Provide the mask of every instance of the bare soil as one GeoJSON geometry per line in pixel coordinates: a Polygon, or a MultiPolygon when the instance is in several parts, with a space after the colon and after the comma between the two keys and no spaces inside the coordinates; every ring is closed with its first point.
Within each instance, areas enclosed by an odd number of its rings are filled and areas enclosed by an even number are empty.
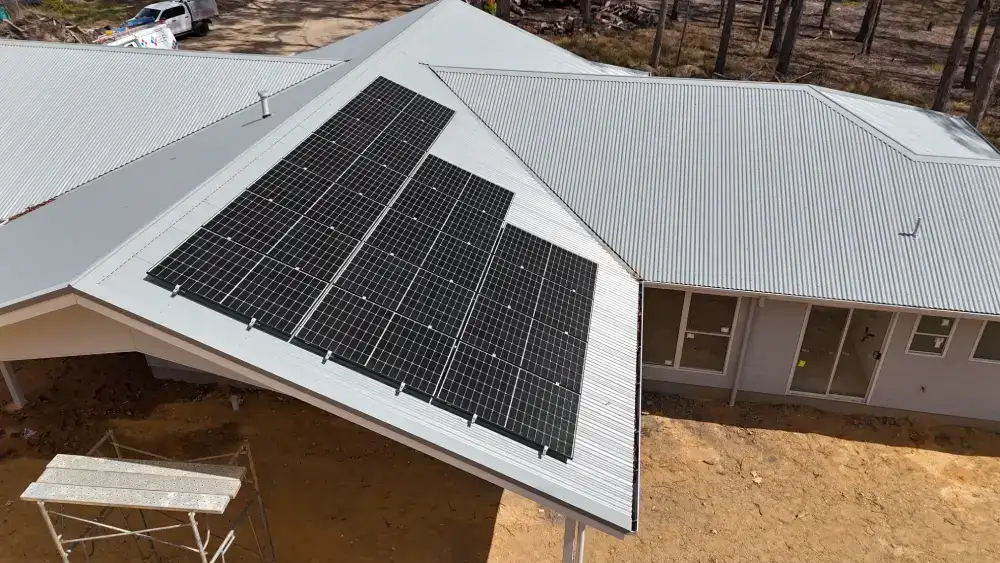
{"type": "MultiPolygon", "coordinates": [[[[140,355],[112,355],[18,363],[18,376],[25,382],[31,405],[17,413],[0,413],[0,514],[1,562],[56,562],[55,553],[35,507],[17,499],[24,487],[36,477],[54,453],[82,453],[107,429],[114,429],[125,443],[168,455],[188,457],[211,454],[250,438],[280,559],[295,562],[490,562],[559,561],[562,519],[539,506],[326,413],[277,394],[157,381],[149,376],[140,355]],[[235,391],[244,404],[234,413],[227,398],[235,391]],[[36,433],[25,439],[25,427],[36,433]]],[[[1000,436],[980,430],[936,426],[931,422],[833,415],[802,407],[743,405],[731,408],[717,402],[648,395],[644,403],[640,532],[622,542],[592,531],[587,540],[588,563],[693,562],[991,562],[1000,558],[1000,539],[995,532],[1000,520],[1000,436]]],[[[101,544],[93,560],[110,563],[140,561],[133,545],[122,541],[101,544]]],[[[181,554],[161,550],[167,561],[189,561],[181,554]]],[[[230,561],[251,560],[235,552],[230,561]]]]}

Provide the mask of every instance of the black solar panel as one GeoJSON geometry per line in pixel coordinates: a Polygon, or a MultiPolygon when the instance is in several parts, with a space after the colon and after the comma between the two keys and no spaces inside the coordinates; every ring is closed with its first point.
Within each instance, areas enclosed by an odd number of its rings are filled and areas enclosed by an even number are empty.
{"type": "Polygon", "coordinates": [[[266,257],[233,292],[221,304],[248,319],[255,319],[255,325],[262,325],[287,338],[322,291],[324,283],[320,280],[272,259],[266,257]]]}
{"type": "Polygon", "coordinates": [[[333,287],[296,336],[299,341],[317,350],[331,353],[359,365],[365,365],[389,322],[392,313],[385,309],[337,287],[333,287]]]}
{"type": "Polygon", "coordinates": [[[493,216],[502,220],[506,215],[513,198],[513,193],[477,176],[472,176],[460,198],[461,202],[471,208],[493,216]]]}
{"type": "Polygon", "coordinates": [[[498,304],[480,295],[477,299],[465,330],[460,340],[515,365],[519,365],[522,359],[532,319],[509,308],[498,304]]]}
{"type": "Polygon", "coordinates": [[[384,205],[349,190],[339,185],[334,185],[324,194],[317,201],[304,215],[324,225],[332,228],[354,238],[361,238],[369,229],[384,209],[384,205]]]}
{"type": "Polygon", "coordinates": [[[451,338],[404,317],[395,315],[389,324],[368,364],[370,369],[394,381],[401,383],[426,395],[432,395],[442,375],[455,341],[451,338]]]}
{"type": "Polygon", "coordinates": [[[472,174],[433,155],[428,155],[414,176],[414,180],[433,187],[449,197],[458,199],[472,174]]]}
{"type": "Polygon", "coordinates": [[[423,268],[443,278],[454,282],[468,289],[475,290],[484,274],[487,261],[489,257],[488,253],[476,247],[447,235],[441,234],[436,240],[424,263],[423,268]]]}
{"type": "Polygon", "coordinates": [[[330,142],[315,134],[314,133],[284,157],[286,161],[307,171],[332,181],[334,181],[358,158],[357,154],[330,142]]]}
{"type": "Polygon", "coordinates": [[[521,365],[526,370],[558,384],[579,393],[586,351],[586,343],[536,320],[532,325],[521,365]]]}
{"type": "Polygon", "coordinates": [[[550,251],[552,247],[550,243],[523,230],[509,225],[505,225],[496,251],[496,255],[512,265],[522,267],[535,274],[541,276],[545,273],[550,251]]]}
{"type": "Polygon", "coordinates": [[[362,153],[380,133],[380,129],[365,123],[357,117],[351,116],[343,113],[339,113],[315,130],[315,134],[332,143],[356,153],[362,153]]]}
{"type": "Polygon", "coordinates": [[[260,252],[266,252],[284,235],[301,216],[285,208],[270,202],[248,192],[244,192],[217,214],[204,227],[218,235],[260,252]]]}
{"type": "Polygon", "coordinates": [[[530,316],[534,314],[538,295],[542,280],[524,268],[513,265],[494,256],[480,292],[489,298],[522,314],[530,316]]]}
{"type": "Polygon", "coordinates": [[[453,337],[457,336],[472,299],[473,292],[426,271],[419,271],[397,311],[425,326],[453,337]]]}
{"type": "Polygon", "coordinates": [[[568,458],[573,456],[573,447],[580,396],[574,392],[542,378],[529,374],[522,369],[509,413],[506,428],[512,432],[540,445],[547,446],[554,452],[568,458]]]}
{"type": "Polygon", "coordinates": [[[368,240],[370,244],[386,252],[416,265],[420,265],[437,236],[436,231],[413,219],[396,213],[390,210],[376,228],[368,240]]]}
{"type": "Polygon", "coordinates": [[[359,241],[304,217],[289,232],[267,255],[272,258],[290,266],[299,269],[325,281],[329,281],[333,275],[348,257],[359,241]]]}
{"type": "Polygon", "coordinates": [[[427,185],[411,181],[401,193],[399,197],[392,207],[397,213],[416,219],[434,229],[440,229],[444,224],[456,203],[454,199],[447,197],[437,190],[427,185]]]}
{"type": "Polygon", "coordinates": [[[180,293],[198,297],[218,304],[245,277],[262,256],[244,247],[201,228],[156,266],[149,271],[149,275],[171,287],[180,285],[180,293]]]}
{"type": "Polygon", "coordinates": [[[474,414],[480,419],[500,426],[504,425],[514,392],[518,369],[511,365],[474,348],[460,343],[445,375],[437,397],[441,400],[455,408],[470,414],[474,414]]]}
{"type": "Polygon", "coordinates": [[[153,280],[216,308],[314,352],[353,364],[372,375],[434,398],[433,404],[463,411],[503,432],[567,458],[572,455],[597,265],[505,222],[514,193],[425,152],[453,116],[451,110],[380,77],[148,273],[153,280]]]}
{"type": "Polygon", "coordinates": [[[343,174],[337,182],[338,185],[384,205],[388,203],[406,180],[406,176],[383,165],[361,157],[343,174]]]}
{"type": "Polygon", "coordinates": [[[282,160],[249,187],[247,191],[296,212],[303,213],[329,188],[332,182],[284,160],[282,160]]]}
{"type": "Polygon", "coordinates": [[[417,267],[369,245],[364,245],[335,284],[367,300],[378,304],[391,310],[395,310],[411,283],[417,271],[417,267]]]}

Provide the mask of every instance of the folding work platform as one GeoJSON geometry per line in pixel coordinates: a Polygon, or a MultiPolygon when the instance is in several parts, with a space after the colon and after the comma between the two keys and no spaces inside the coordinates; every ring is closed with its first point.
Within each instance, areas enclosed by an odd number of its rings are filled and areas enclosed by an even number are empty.
{"type": "Polygon", "coordinates": [[[244,441],[235,452],[185,461],[176,461],[118,443],[110,430],[86,456],[57,454],[36,481],[30,484],[21,496],[22,500],[36,502],[62,561],[68,563],[70,556],[79,545],[88,561],[92,552],[87,550],[87,545],[98,540],[131,537],[144,560],[159,561],[156,545],[163,544],[196,554],[202,563],[225,563],[227,552],[235,545],[269,563],[275,562],[273,545],[248,442],[244,441]],[[224,517],[231,502],[237,498],[244,483],[252,483],[253,489],[235,518],[225,519],[227,533],[214,537],[208,521],[210,515],[224,517]],[[245,521],[249,524],[256,550],[235,543],[236,526],[245,521]],[[84,505],[100,509],[96,517],[70,515],[63,506],[53,510],[52,505],[84,505]],[[165,539],[163,533],[190,528],[190,545],[165,539]],[[165,515],[172,523],[160,526],[147,526],[147,514],[150,510],[165,515]],[[64,538],[67,525],[77,523],[84,524],[83,531],[68,539],[64,538]],[[263,534],[259,537],[250,513],[256,503],[263,534]],[[95,457],[103,446],[111,446],[116,458],[95,457]],[[129,516],[137,512],[141,527],[131,529],[129,516]],[[122,525],[111,525],[106,520],[115,513],[121,516],[122,525]],[[125,459],[122,452],[132,452],[152,459],[125,459]],[[246,467],[236,464],[241,456],[245,458],[246,467]],[[186,513],[186,520],[170,514],[186,513]],[[148,544],[145,553],[140,544],[139,539],[148,544]],[[207,462],[221,460],[226,464],[207,462]]]}

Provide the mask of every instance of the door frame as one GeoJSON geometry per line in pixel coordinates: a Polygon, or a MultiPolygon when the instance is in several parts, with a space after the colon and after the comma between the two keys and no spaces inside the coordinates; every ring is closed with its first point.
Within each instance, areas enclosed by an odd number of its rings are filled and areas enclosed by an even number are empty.
{"type": "Polygon", "coordinates": [[[879,359],[863,397],[854,397],[829,393],[832,385],[854,313],[856,309],[870,310],[884,312],[883,310],[858,308],[854,307],[838,307],[827,305],[821,305],[825,307],[847,309],[849,313],[841,335],[833,365],[829,374],[826,390],[824,394],[792,390],[791,387],[798,364],[799,356],[813,306],[811,302],[807,307],[797,340],[796,353],[793,359],[786,384],[785,395],[799,396],[868,404],[884,362],[885,358],[885,348],[891,341],[898,319],[899,312],[891,312],[892,316],[879,348],[883,356],[879,359]]]}

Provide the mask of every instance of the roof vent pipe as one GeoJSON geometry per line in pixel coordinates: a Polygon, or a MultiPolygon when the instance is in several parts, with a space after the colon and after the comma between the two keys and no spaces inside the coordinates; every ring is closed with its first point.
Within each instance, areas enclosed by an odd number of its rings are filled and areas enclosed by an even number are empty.
{"type": "Polygon", "coordinates": [[[268,99],[270,95],[267,91],[258,91],[258,95],[260,99],[261,109],[262,115],[262,119],[265,119],[271,115],[268,103],[268,99]]]}

